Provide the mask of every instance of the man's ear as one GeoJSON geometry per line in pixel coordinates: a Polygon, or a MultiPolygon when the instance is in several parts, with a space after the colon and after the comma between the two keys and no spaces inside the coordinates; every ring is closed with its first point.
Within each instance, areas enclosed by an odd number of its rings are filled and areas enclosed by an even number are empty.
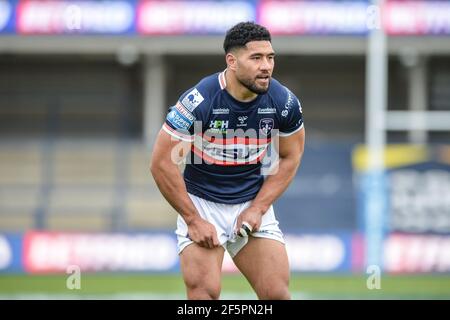
{"type": "Polygon", "coordinates": [[[233,53],[229,52],[228,54],[227,52],[225,59],[226,59],[227,69],[231,69],[231,70],[235,71],[237,66],[237,59],[235,55],[233,53]]]}

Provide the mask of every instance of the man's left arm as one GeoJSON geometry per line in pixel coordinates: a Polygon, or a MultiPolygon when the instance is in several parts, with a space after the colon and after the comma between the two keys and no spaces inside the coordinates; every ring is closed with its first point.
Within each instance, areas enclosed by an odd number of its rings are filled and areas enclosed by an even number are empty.
{"type": "Polygon", "coordinates": [[[287,188],[295,175],[303,156],[305,140],[305,130],[304,128],[287,137],[280,137],[278,143],[279,162],[277,170],[266,178],[260,190],[250,206],[250,207],[243,211],[239,217],[237,223],[237,229],[241,226],[244,221],[250,224],[252,231],[258,230],[260,226],[262,215],[269,209],[272,204],[287,188]]]}

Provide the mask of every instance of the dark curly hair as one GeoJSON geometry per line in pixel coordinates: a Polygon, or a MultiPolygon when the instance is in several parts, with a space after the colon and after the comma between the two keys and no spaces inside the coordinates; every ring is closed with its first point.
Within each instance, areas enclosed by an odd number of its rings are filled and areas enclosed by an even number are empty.
{"type": "Polygon", "coordinates": [[[247,42],[254,41],[271,41],[271,36],[269,31],[264,27],[253,22],[241,22],[229,29],[226,34],[224,42],[223,47],[226,53],[235,48],[240,48],[245,46],[247,42]]]}

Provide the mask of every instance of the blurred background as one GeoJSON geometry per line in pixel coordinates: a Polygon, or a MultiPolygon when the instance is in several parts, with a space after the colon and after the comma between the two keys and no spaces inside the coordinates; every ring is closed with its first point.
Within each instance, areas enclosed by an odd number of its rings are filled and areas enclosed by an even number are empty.
{"type": "MultiPolygon", "coordinates": [[[[183,299],[185,295],[176,252],[176,213],[161,196],[148,170],[152,146],[166,113],[182,93],[205,76],[225,69],[222,45],[225,31],[239,21],[256,21],[271,30],[277,55],[274,75],[301,99],[307,133],[306,149],[301,168],[287,191],[274,206],[286,238],[292,274],[291,288],[294,299],[450,299],[450,1],[144,1],[121,0],[113,1],[0,1],[0,299],[67,298],[183,299]],[[81,289],[66,286],[72,264],[81,269],[81,289]],[[381,287],[370,289],[369,283],[379,274],[381,287]],[[386,151],[375,161],[379,149],[386,151]]],[[[225,260],[222,298],[256,298],[227,255],[225,260]]]]}

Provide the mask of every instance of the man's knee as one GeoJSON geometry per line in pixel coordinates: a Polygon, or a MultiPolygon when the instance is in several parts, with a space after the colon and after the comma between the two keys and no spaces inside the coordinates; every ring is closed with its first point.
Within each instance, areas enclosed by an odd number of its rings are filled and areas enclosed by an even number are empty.
{"type": "Polygon", "coordinates": [[[219,299],[221,288],[221,269],[224,251],[223,247],[212,249],[205,249],[195,245],[190,245],[181,253],[181,267],[186,288],[188,299],[219,299]]]}
{"type": "Polygon", "coordinates": [[[221,283],[220,270],[209,270],[209,273],[206,269],[201,272],[200,269],[190,273],[186,272],[184,275],[184,280],[187,292],[188,299],[203,299],[201,300],[211,299],[215,300],[219,299],[221,288],[221,283]]]}
{"type": "Polygon", "coordinates": [[[262,300],[287,300],[291,299],[291,296],[289,290],[288,285],[287,285],[283,283],[279,283],[281,284],[273,285],[274,284],[266,285],[262,286],[256,290],[257,292],[258,298],[262,300]]]}
{"type": "Polygon", "coordinates": [[[199,283],[195,284],[191,283],[191,284],[186,283],[187,295],[188,299],[191,300],[218,300],[220,296],[221,288],[220,284],[215,284],[209,283],[211,284],[199,283]]]}

